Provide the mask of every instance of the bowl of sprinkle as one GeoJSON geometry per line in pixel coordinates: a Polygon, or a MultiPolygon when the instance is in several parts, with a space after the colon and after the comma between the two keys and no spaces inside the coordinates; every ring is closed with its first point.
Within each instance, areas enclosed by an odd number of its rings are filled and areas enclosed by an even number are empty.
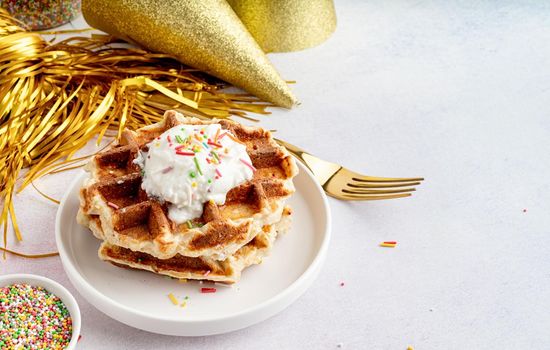
{"type": "Polygon", "coordinates": [[[0,276],[0,349],[74,349],[79,338],[81,323],[80,310],[75,299],[67,289],[60,284],[45,277],[29,274],[12,274],[0,276]]]}

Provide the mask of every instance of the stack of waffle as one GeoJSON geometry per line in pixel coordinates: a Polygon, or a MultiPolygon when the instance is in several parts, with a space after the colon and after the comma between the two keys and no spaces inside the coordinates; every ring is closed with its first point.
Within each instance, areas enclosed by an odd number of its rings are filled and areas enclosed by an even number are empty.
{"type": "Polygon", "coordinates": [[[162,122],[134,131],[124,131],[120,143],[96,155],[85,168],[91,175],[84,183],[80,193],[80,206],[77,219],[79,223],[89,228],[95,236],[103,241],[98,252],[99,257],[118,266],[145,270],[181,279],[207,280],[228,283],[233,283],[239,280],[243,269],[253,264],[259,264],[270,251],[278,234],[289,230],[291,210],[284,203],[294,191],[292,180],[297,173],[296,163],[287,151],[273,140],[270,133],[260,128],[246,127],[230,120],[208,121],[184,117],[174,111],[167,111],[162,122]],[[217,122],[245,145],[253,165],[257,169],[252,179],[230,190],[223,205],[218,205],[211,201],[204,204],[202,216],[182,224],[176,224],[167,217],[167,204],[148,197],[141,185],[142,180],[141,169],[133,162],[140,150],[146,150],[147,144],[167,130],[181,124],[204,125],[217,122]]]}

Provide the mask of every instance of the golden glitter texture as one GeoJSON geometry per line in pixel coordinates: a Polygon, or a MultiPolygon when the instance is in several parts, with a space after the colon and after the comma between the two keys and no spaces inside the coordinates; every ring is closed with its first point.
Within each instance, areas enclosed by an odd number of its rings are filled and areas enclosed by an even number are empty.
{"type": "Polygon", "coordinates": [[[225,0],[167,0],[163,1],[145,0],[83,0],[82,11],[87,22],[92,26],[113,35],[138,44],[153,51],[165,53],[175,56],[183,63],[207,72],[234,85],[244,89],[262,99],[283,107],[290,108],[296,104],[296,100],[287,85],[271,64],[264,53],[225,0]]]}
{"type": "Polygon", "coordinates": [[[318,45],[330,37],[336,27],[336,17],[333,0],[227,0],[233,9],[264,51],[269,52],[286,52],[300,50],[318,45]]]}

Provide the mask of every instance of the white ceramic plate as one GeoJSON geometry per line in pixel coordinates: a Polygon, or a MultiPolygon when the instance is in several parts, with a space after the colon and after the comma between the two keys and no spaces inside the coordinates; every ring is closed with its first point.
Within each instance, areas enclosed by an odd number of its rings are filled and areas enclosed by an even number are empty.
{"type": "Polygon", "coordinates": [[[309,171],[299,164],[300,173],[294,180],[297,191],[288,202],[293,207],[292,228],[289,233],[278,238],[270,256],[260,265],[253,266],[243,271],[241,280],[231,287],[195,282],[183,283],[147,272],[120,268],[100,260],[96,255],[100,242],[85,228],[76,223],[76,219],[79,203],[78,194],[80,185],[87,174],[81,173],[70,186],[61,203],[56,218],[56,242],[64,268],[71,282],[84,298],[105,314],[119,321],[134,327],[161,334],[186,336],[198,336],[222,333],[244,328],[269,318],[287,307],[306,291],[318,274],[326,256],[330,235],[330,213],[326,196],[309,171]],[[173,305],[168,296],[171,292],[179,299],[189,296],[186,308],[173,305]],[[218,292],[210,294],[200,293],[200,287],[216,287],[218,292]]]}

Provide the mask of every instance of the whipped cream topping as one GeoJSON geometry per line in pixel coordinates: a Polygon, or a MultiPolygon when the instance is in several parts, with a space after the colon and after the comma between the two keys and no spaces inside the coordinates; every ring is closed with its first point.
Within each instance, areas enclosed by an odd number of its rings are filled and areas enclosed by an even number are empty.
{"type": "Polygon", "coordinates": [[[168,130],[147,145],[148,152],[140,151],[134,162],[141,167],[143,176],[142,187],[149,196],[168,203],[168,214],[170,219],[176,223],[182,223],[202,215],[204,203],[211,200],[218,204],[224,204],[228,192],[233,188],[251,179],[255,170],[246,151],[246,146],[238,141],[229,131],[222,130],[220,124],[210,124],[208,125],[178,125],[168,130]]]}

